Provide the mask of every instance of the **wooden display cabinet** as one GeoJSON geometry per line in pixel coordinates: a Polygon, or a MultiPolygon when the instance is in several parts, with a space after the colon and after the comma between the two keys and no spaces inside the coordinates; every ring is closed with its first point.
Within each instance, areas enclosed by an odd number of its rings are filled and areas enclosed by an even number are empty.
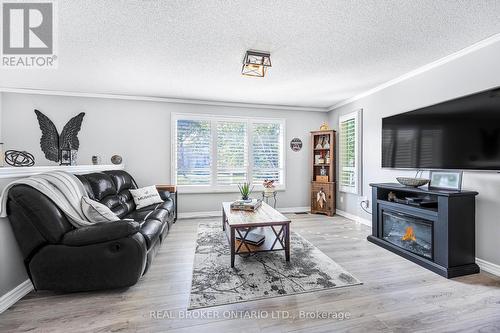
{"type": "Polygon", "coordinates": [[[335,213],[336,207],[335,177],[336,177],[335,167],[336,163],[335,146],[336,132],[333,130],[327,130],[323,131],[315,131],[311,132],[312,152],[312,169],[311,192],[311,213],[321,213],[332,217],[335,213]]]}

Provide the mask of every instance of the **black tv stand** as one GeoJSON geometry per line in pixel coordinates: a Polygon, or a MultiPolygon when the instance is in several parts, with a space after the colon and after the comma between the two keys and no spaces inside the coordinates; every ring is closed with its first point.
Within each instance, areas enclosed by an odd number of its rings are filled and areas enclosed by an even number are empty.
{"type": "Polygon", "coordinates": [[[393,183],[384,183],[380,184],[370,184],[372,188],[372,235],[366,237],[369,241],[387,249],[430,270],[447,278],[477,273],[480,269],[475,262],[475,196],[479,193],[472,191],[462,191],[430,190],[422,188],[415,188],[393,183]],[[436,201],[436,205],[425,206],[391,201],[387,200],[390,192],[400,199],[408,197],[416,197],[429,202],[436,201]]]}

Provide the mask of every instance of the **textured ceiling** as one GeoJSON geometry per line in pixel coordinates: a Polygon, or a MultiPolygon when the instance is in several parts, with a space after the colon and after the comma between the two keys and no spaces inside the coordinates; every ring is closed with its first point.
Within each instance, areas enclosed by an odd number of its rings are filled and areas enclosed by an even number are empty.
{"type": "Polygon", "coordinates": [[[313,107],[327,107],[500,32],[500,1],[475,0],[453,1],[420,0],[410,1],[365,0],[355,1],[185,1],[103,1],[58,1],[58,44],[59,68],[54,70],[26,70],[0,69],[0,87],[148,96],[313,107]],[[240,73],[242,56],[247,49],[270,51],[273,66],[265,78],[242,77],[240,73]]]}

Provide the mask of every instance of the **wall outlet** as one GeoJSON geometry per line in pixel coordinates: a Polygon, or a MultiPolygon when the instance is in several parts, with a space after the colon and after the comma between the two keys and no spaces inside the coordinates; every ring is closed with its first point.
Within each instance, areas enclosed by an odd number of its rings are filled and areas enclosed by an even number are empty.
{"type": "Polygon", "coordinates": [[[370,201],[369,200],[366,196],[362,196],[358,198],[358,203],[361,204],[367,209],[370,207],[369,205],[370,201]]]}
{"type": "Polygon", "coordinates": [[[343,196],[340,196],[339,199],[340,199],[340,203],[343,203],[343,198],[344,200],[343,196]]]}

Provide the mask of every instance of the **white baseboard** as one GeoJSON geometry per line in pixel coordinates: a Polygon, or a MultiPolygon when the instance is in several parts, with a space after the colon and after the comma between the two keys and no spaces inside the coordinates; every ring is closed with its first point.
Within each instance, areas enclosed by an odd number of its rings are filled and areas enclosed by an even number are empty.
{"type": "MultiPolygon", "coordinates": [[[[178,219],[185,219],[200,218],[217,217],[221,217],[223,212],[219,211],[203,211],[201,212],[189,212],[179,213],[178,215],[178,219]]],[[[277,208],[278,211],[282,213],[308,212],[310,211],[310,207],[285,207],[283,208],[277,208]]]]}
{"type": "Polygon", "coordinates": [[[282,213],[289,213],[306,212],[310,213],[310,207],[308,206],[306,207],[291,207],[277,208],[278,211],[282,213]]]}
{"type": "Polygon", "coordinates": [[[178,213],[178,219],[185,219],[200,218],[217,217],[221,217],[222,215],[221,211],[204,211],[200,212],[190,212],[178,213]]]}
{"type": "Polygon", "coordinates": [[[476,262],[482,271],[485,271],[494,275],[499,276],[500,276],[500,265],[495,264],[479,258],[476,258],[476,262]]]}
{"type": "Polygon", "coordinates": [[[363,218],[353,214],[351,214],[342,210],[336,209],[336,214],[360,223],[368,226],[371,227],[372,225],[371,221],[367,219],[363,218]]]}
{"type": "Polygon", "coordinates": [[[6,310],[13,305],[23,297],[33,290],[33,285],[29,279],[20,284],[9,292],[5,294],[0,297],[0,314],[6,310]]]}

